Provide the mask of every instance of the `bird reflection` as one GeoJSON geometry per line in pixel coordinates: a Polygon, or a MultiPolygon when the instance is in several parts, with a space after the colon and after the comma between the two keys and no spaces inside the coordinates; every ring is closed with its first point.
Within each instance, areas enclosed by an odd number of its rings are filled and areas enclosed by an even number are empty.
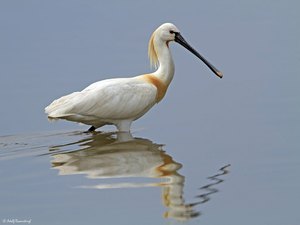
{"type": "Polygon", "coordinates": [[[185,177],[177,172],[183,165],[175,161],[162,149],[163,145],[156,144],[147,139],[137,138],[133,138],[130,133],[106,133],[94,132],[94,134],[74,143],[70,143],[63,145],[50,147],[52,167],[59,170],[59,175],[85,174],[87,178],[94,179],[104,179],[110,183],[94,185],[84,185],[80,188],[103,189],[121,188],[158,187],[162,187],[162,203],[167,209],[163,217],[184,221],[202,214],[194,208],[197,205],[202,204],[210,200],[210,196],[218,191],[216,186],[224,181],[221,177],[228,173],[228,165],[221,168],[219,173],[208,178],[209,182],[198,190],[203,193],[196,196],[194,202],[190,203],[186,203],[183,190],[184,188],[185,177]],[[108,178],[117,178],[121,180],[133,178],[134,182],[109,182],[108,178]],[[137,178],[142,178],[150,180],[149,182],[136,182],[137,178]]]}

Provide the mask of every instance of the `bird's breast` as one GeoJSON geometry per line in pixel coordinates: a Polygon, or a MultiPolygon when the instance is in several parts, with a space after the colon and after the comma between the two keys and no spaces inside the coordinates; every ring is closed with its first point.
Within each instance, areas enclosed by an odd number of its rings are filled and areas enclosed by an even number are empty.
{"type": "Polygon", "coordinates": [[[155,86],[157,90],[156,99],[157,104],[159,102],[160,102],[165,95],[168,87],[164,82],[154,75],[150,74],[144,74],[146,75],[142,75],[141,78],[142,79],[146,82],[151,84],[155,86]]]}

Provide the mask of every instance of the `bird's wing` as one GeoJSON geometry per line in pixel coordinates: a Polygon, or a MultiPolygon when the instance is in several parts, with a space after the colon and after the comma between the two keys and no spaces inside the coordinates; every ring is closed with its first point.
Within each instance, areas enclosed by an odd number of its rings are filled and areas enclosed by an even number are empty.
{"type": "Polygon", "coordinates": [[[75,92],[56,100],[45,109],[46,113],[51,117],[61,117],[73,115],[90,116],[96,117],[100,119],[107,119],[116,120],[121,119],[136,118],[142,115],[147,111],[155,104],[156,96],[156,88],[151,84],[145,82],[140,79],[132,78],[123,78],[119,79],[112,79],[100,81],[92,84],[80,92],[75,92]]]}

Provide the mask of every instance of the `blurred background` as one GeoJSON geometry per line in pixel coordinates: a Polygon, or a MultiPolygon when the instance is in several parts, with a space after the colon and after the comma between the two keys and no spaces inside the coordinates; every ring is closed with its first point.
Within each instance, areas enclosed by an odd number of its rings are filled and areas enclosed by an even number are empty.
{"type": "MultiPolygon", "coordinates": [[[[0,1],[0,135],[25,135],[35,133],[70,130],[83,131],[89,127],[65,121],[49,123],[43,108],[62,95],[81,90],[93,82],[107,78],[132,76],[152,71],[147,55],[148,40],[152,32],[164,22],[172,22],[179,28],[184,38],[224,74],[223,80],[216,77],[202,62],[176,43],[171,46],[176,69],[175,76],[164,99],[142,118],[133,124],[133,134],[166,145],[164,149],[183,165],[181,173],[187,176],[186,193],[190,197],[202,178],[213,174],[221,167],[231,163],[232,172],[218,197],[220,201],[206,207],[207,225],[221,222],[251,224],[294,224],[299,220],[300,181],[296,173],[299,169],[300,107],[300,19],[299,12],[300,2],[295,0],[211,1],[99,1],[87,0],[39,1],[29,0],[25,1],[0,1]]],[[[115,127],[107,127],[105,131],[112,131],[115,127]]]]}

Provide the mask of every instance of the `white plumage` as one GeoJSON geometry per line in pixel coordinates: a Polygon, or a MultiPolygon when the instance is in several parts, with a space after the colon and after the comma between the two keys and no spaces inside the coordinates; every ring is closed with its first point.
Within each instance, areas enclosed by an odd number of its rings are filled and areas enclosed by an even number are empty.
{"type": "Polygon", "coordinates": [[[107,124],[112,124],[117,126],[118,130],[128,132],[132,122],[145,114],[154,104],[159,102],[163,98],[172,79],[174,74],[174,65],[169,47],[169,41],[175,41],[184,46],[207,64],[220,78],[223,75],[210,64],[198,53],[194,49],[190,47],[180,34],[178,29],[174,25],[169,23],[165,23],[155,30],[151,37],[149,44],[149,58],[153,64],[158,65],[158,69],[153,73],[141,75],[129,78],[120,78],[103,80],[92,84],[80,92],[75,92],[53,101],[50,105],[44,109],[50,119],[62,119],[91,125],[90,131],[107,124]]]}
{"type": "Polygon", "coordinates": [[[56,118],[79,122],[97,127],[100,127],[106,124],[113,124],[117,125],[119,130],[127,127],[122,127],[146,113],[155,103],[156,97],[156,88],[152,84],[144,82],[140,77],[135,77],[133,78],[124,78],[103,80],[92,84],[80,92],[76,92],[62,97],[56,100],[45,109],[50,118],[56,118]]]}

